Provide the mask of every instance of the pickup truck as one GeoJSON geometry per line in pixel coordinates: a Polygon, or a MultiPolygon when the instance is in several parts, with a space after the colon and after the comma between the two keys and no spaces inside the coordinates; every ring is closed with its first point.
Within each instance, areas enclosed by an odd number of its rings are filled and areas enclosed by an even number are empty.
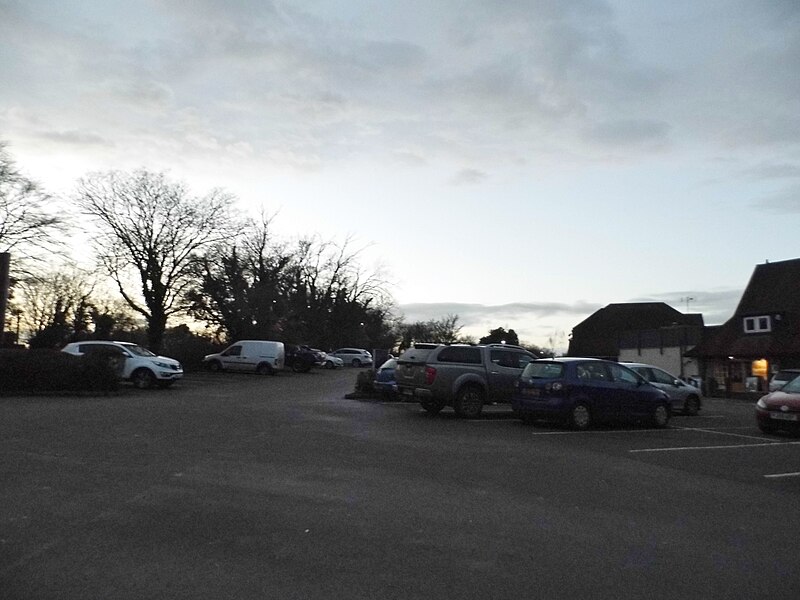
{"type": "Polygon", "coordinates": [[[395,379],[400,397],[408,400],[417,401],[429,413],[436,414],[446,406],[452,406],[459,417],[474,418],[480,415],[486,402],[510,402],[515,383],[526,365],[539,357],[520,347],[501,344],[475,345],[443,345],[419,344],[407,350],[398,358],[395,379]]]}

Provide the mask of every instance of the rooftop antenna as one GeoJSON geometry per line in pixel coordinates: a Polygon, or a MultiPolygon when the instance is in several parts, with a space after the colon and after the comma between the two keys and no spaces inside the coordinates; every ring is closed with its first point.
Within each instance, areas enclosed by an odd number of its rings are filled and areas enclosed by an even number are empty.
{"type": "Polygon", "coordinates": [[[689,310],[689,304],[690,302],[695,300],[695,298],[693,297],[687,296],[685,297],[680,299],[681,302],[685,302],[686,304],[686,311],[688,314],[689,310]]]}

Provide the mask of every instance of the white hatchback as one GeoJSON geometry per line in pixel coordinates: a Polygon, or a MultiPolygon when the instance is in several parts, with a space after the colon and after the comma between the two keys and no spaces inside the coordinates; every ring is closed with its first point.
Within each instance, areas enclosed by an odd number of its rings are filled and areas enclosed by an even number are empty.
{"type": "Polygon", "coordinates": [[[118,359],[119,365],[120,378],[131,381],[136,388],[143,389],[156,386],[165,388],[183,377],[183,369],[180,362],[171,358],[157,355],[145,348],[134,343],[117,341],[85,341],[69,343],[61,351],[78,356],[92,354],[103,354],[109,356],[111,360],[118,359]]]}

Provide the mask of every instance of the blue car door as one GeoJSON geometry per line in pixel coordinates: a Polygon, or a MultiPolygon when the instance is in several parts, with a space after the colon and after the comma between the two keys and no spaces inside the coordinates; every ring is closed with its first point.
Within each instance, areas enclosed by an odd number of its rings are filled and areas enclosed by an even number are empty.
{"type": "Polygon", "coordinates": [[[583,396],[589,403],[589,407],[595,419],[600,420],[614,419],[618,413],[620,399],[611,375],[606,364],[598,361],[577,364],[575,374],[579,383],[580,394],[576,397],[583,396]]]}

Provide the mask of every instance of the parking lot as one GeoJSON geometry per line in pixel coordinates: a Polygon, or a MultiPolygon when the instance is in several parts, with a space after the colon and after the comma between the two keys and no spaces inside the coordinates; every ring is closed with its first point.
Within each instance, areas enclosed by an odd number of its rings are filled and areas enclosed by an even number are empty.
{"type": "Polygon", "coordinates": [[[3,598],[590,598],[796,598],[800,593],[800,516],[800,437],[762,435],[756,427],[750,402],[710,398],[698,417],[675,416],[667,430],[630,426],[604,427],[578,433],[553,425],[528,426],[513,418],[506,406],[491,406],[478,420],[458,420],[449,409],[432,417],[413,404],[344,399],[355,386],[356,369],[264,376],[193,373],[170,390],[133,391],[110,397],[0,398],[0,588],[3,598]]]}

